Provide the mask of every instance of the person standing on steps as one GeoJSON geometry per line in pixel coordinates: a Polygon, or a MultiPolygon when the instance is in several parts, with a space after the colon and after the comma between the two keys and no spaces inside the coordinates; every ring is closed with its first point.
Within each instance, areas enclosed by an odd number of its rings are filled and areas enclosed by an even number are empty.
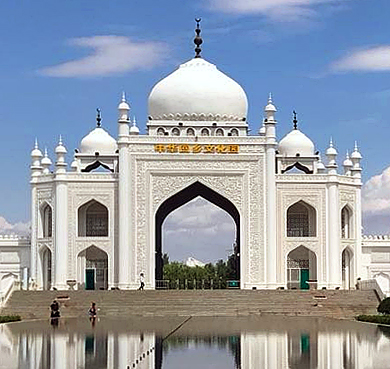
{"type": "Polygon", "coordinates": [[[55,299],[50,306],[51,311],[50,318],[51,325],[56,326],[58,326],[60,315],[59,304],[55,299]]]}
{"type": "Polygon", "coordinates": [[[92,301],[91,306],[88,311],[90,321],[91,321],[93,327],[95,324],[96,319],[97,315],[97,311],[96,304],[97,303],[93,302],[92,301]]]}
{"type": "Polygon", "coordinates": [[[144,277],[144,273],[140,273],[140,286],[138,290],[144,290],[145,282],[144,277]]]}

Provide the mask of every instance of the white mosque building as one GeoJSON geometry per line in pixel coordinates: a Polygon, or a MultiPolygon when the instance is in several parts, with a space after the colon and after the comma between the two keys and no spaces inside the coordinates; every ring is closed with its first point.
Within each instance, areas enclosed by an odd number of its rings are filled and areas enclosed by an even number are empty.
{"type": "Polygon", "coordinates": [[[239,84],[201,57],[199,25],[196,30],[196,55],[154,86],[148,98],[148,115],[145,134],[141,134],[136,122],[129,119],[130,106],[124,95],[118,107],[117,138],[112,138],[102,126],[99,111],[96,127],[82,139],[69,166],[65,159],[67,152],[65,140],[60,138],[52,161],[36,144],[31,154],[31,237],[27,239],[9,236],[0,236],[0,287],[3,292],[16,280],[23,281],[24,288],[49,289],[134,289],[138,287],[140,273],[145,274],[146,289],[156,289],[156,281],[162,280],[162,223],[173,210],[200,196],[229,213],[235,222],[237,247],[240,257],[240,289],[309,288],[354,289],[358,278],[363,280],[376,279],[385,293],[390,293],[390,238],[362,236],[361,181],[361,155],[356,144],[340,166],[336,149],[331,140],[322,160],[312,140],[301,131],[295,115],[291,131],[279,141],[276,137],[277,123],[276,108],[270,95],[265,110],[265,118],[258,134],[249,136],[248,107],[246,94],[239,84]]]}

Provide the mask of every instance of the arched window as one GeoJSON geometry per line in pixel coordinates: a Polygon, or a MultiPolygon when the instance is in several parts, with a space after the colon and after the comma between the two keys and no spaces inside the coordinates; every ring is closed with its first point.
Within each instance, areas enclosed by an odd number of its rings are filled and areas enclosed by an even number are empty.
{"type": "Polygon", "coordinates": [[[201,136],[209,136],[210,134],[209,130],[207,128],[203,128],[201,131],[201,136]]]}
{"type": "Polygon", "coordinates": [[[314,208],[303,201],[299,201],[288,208],[287,213],[287,237],[316,237],[316,211],[314,208]]]}
{"type": "Polygon", "coordinates": [[[195,136],[195,132],[193,128],[188,128],[187,131],[187,136],[195,136]]]}
{"type": "Polygon", "coordinates": [[[94,200],[92,200],[80,207],[78,211],[78,235],[82,237],[82,236],[91,237],[108,237],[108,210],[105,206],[94,200]]]}
{"type": "Polygon", "coordinates": [[[161,127],[157,129],[157,135],[159,136],[163,136],[165,135],[165,131],[163,127],[162,129],[161,127]]]}
{"type": "Polygon", "coordinates": [[[216,130],[216,136],[224,136],[224,132],[223,129],[219,128],[216,130]]]}
{"type": "Polygon", "coordinates": [[[51,207],[47,204],[43,207],[41,215],[42,215],[42,234],[44,238],[52,237],[52,211],[51,207]]]}
{"type": "Polygon", "coordinates": [[[238,130],[235,128],[234,127],[231,131],[231,136],[238,136],[239,134],[238,130]]]}
{"type": "Polygon", "coordinates": [[[345,239],[353,237],[352,236],[352,212],[348,206],[344,206],[341,212],[341,237],[345,239]]]}
{"type": "Polygon", "coordinates": [[[177,128],[173,128],[172,131],[172,136],[180,136],[180,130],[177,128]]]}

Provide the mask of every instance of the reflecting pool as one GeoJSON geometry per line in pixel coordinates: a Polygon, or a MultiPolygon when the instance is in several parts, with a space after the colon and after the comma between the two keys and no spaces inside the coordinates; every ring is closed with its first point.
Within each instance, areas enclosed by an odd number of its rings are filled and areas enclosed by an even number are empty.
{"type": "Polygon", "coordinates": [[[269,316],[264,317],[208,318],[204,317],[140,318],[133,317],[125,320],[103,317],[93,324],[87,319],[60,319],[57,325],[47,321],[33,321],[0,325],[0,368],[14,369],[125,369],[129,368],[148,369],[242,368],[246,369],[261,368],[280,369],[285,368],[298,369],[366,369],[370,368],[381,369],[390,368],[390,327],[386,327],[354,322],[325,319],[297,317],[293,318],[269,316]]]}

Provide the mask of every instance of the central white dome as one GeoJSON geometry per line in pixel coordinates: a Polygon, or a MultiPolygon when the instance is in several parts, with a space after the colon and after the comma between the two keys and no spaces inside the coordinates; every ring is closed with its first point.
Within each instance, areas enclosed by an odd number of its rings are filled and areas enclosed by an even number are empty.
{"type": "Polygon", "coordinates": [[[227,121],[245,121],[247,114],[247,98],[245,92],[239,84],[216,68],[216,66],[201,58],[195,58],[181,65],[178,69],[156,84],[149,95],[149,117],[153,120],[173,120],[210,121],[214,120],[227,121]]]}

